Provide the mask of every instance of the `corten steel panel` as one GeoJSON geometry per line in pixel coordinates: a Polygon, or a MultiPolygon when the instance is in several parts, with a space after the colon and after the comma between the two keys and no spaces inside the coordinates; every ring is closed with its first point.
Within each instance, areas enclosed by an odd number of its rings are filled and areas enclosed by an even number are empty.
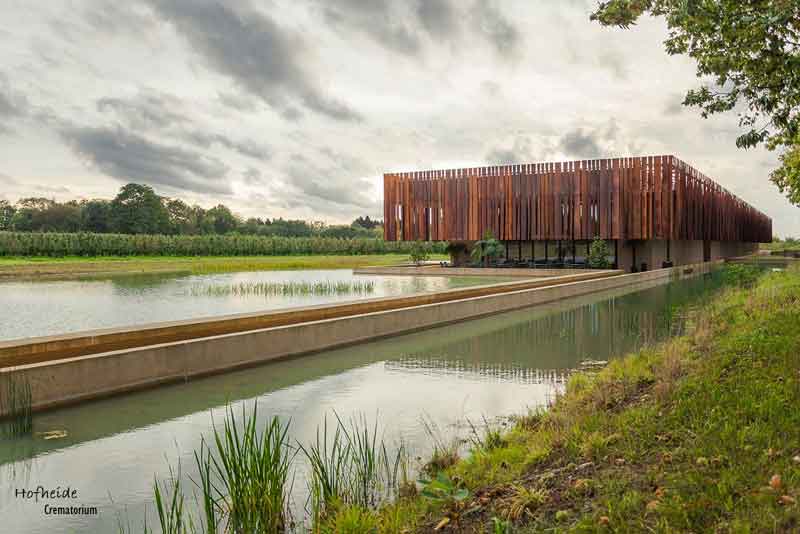
{"type": "Polygon", "coordinates": [[[478,240],[488,231],[501,240],[513,241],[591,239],[597,236],[606,239],[655,239],[769,242],[772,235],[772,220],[684,162],[671,155],[527,164],[405,173],[384,174],[384,237],[388,240],[478,240]]]}

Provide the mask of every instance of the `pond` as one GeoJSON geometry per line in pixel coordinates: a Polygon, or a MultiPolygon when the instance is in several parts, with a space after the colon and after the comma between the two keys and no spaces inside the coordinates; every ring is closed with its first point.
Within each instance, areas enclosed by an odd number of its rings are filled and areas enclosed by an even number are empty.
{"type": "MultiPolygon", "coordinates": [[[[561,390],[570,373],[584,360],[605,360],[681,330],[681,319],[675,310],[699,301],[722,283],[714,274],[637,289],[620,289],[347,348],[271,363],[255,368],[62,409],[37,416],[34,420],[34,432],[65,431],[63,439],[45,440],[39,436],[0,443],[0,510],[6,531],[20,533],[116,532],[120,515],[139,533],[146,514],[150,526],[154,520],[152,485],[155,476],[162,481],[180,464],[184,479],[197,478],[192,453],[224,418],[226,403],[236,410],[257,402],[262,425],[275,414],[290,424],[291,440],[309,444],[323,419],[336,413],[345,418],[361,414],[378,423],[388,443],[396,443],[402,438],[414,454],[424,458],[431,450],[422,420],[423,416],[451,434],[466,433],[466,421],[502,424],[502,417],[544,405],[561,390]],[[15,499],[13,489],[39,486],[69,486],[79,491],[78,504],[98,507],[98,517],[49,517],[42,514],[42,504],[15,499]]],[[[302,516],[306,493],[302,465],[297,464],[292,496],[296,515],[302,516]]]]}
{"type": "Polygon", "coordinates": [[[107,276],[65,280],[0,282],[0,340],[52,335],[99,328],[127,326],[164,321],[169,321],[337,302],[357,299],[404,295],[514,280],[519,278],[471,276],[460,277],[356,275],[349,269],[270,271],[194,275],[170,273],[107,276]]]}

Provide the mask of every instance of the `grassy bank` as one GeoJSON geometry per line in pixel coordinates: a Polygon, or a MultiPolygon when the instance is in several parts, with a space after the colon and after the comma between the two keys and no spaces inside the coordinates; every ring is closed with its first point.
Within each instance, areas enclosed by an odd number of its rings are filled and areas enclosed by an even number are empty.
{"type": "MultiPolygon", "coordinates": [[[[144,257],[140,256],[128,257],[88,257],[78,256],[57,258],[41,257],[10,257],[0,258],[0,279],[12,277],[65,276],[89,274],[171,272],[186,272],[201,273],[269,270],[318,269],[353,268],[368,266],[382,266],[395,265],[408,262],[410,258],[405,254],[383,254],[381,255],[350,255],[268,256],[210,257],[166,257],[162,256],[144,257]]],[[[444,256],[432,255],[431,259],[445,259],[444,256]]]]}
{"type": "Polygon", "coordinates": [[[380,527],[400,515],[410,531],[498,532],[796,532],[800,527],[800,385],[800,269],[765,276],[752,287],[729,290],[693,314],[691,334],[616,360],[597,374],[573,374],[564,393],[548,411],[520,417],[511,431],[489,431],[476,442],[470,456],[447,467],[423,489],[423,495],[405,498],[375,511],[344,506],[325,520],[322,530],[358,532],[393,531],[380,527]],[[348,530],[336,529],[334,525],[356,516],[360,525],[348,530]]]}

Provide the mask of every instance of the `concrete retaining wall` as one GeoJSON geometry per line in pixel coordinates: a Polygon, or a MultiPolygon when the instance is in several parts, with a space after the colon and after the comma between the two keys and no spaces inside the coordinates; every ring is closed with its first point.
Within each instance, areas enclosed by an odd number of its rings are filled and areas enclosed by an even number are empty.
{"type": "Polygon", "coordinates": [[[9,380],[30,383],[35,411],[153,386],[259,364],[274,359],[300,355],[420,330],[624,286],[633,286],[673,277],[692,276],[712,268],[711,263],[589,280],[384,311],[147,346],[0,369],[0,396],[9,380]]]}
{"type": "Polygon", "coordinates": [[[377,298],[264,312],[244,313],[204,318],[139,325],[128,327],[93,330],[68,334],[0,342],[0,367],[42,362],[91,354],[213,336],[342,317],[503,293],[569,282],[619,275],[623,271],[577,271],[567,275],[563,269],[558,277],[528,279],[404,296],[377,298]]]}
{"type": "Polygon", "coordinates": [[[459,276],[482,277],[518,277],[531,279],[553,277],[560,277],[593,273],[607,273],[609,270],[593,269],[555,269],[533,268],[481,268],[459,267],[442,267],[438,266],[406,267],[368,267],[353,269],[354,274],[402,275],[409,276],[459,276]]]}

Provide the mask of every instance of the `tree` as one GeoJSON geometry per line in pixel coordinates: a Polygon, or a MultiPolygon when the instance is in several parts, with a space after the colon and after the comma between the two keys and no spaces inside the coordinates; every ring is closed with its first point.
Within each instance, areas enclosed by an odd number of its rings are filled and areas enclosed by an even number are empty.
{"type": "Polygon", "coordinates": [[[16,231],[42,231],[46,224],[44,213],[56,202],[52,200],[40,197],[29,197],[18,200],[17,208],[11,221],[11,227],[16,231]]]}
{"type": "Polygon", "coordinates": [[[234,231],[238,228],[240,223],[237,217],[232,213],[230,209],[223,205],[220,204],[208,210],[205,213],[207,219],[211,221],[213,226],[213,233],[220,234],[225,234],[234,231]]]}
{"type": "Polygon", "coordinates": [[[110,204],[110,216],[113,230],[120,233],[135,234],[154,234],[167,233],[169,229],[169,217],[161,198],[154,191],[150,186],[131,183],[122,187],[119,193],[110,204]]]}
{"type": "Polygon", "coordinates": [[[105,200],[96,199],[83,202],[81,209],[81,229],[84,231],[98,233],[104,233],[109,231],[111,226],[110,221],[110,203],[105,200]]]}
{"type": "Polygon", "coordinates": [[[612,0],[600,2],[592,17],[603,25],[629,28],[641,15],[664,16],[670,33],[664,45],[670,55],[685,54],[696,60],[698,77],[712,77],[714,83],[687,91],[683,105],[700,107],[702,117],[737,109],[739,115],[739,125],[745,130],[736,140],[737,148],[749,148],[764,143],[769,150],[781,149],[780,166],[772,172],[771,179],[793,204],[800,205],[800,90],[800,3],[795,0],[722,0],[712,1],[690,0],[612,0]]]}
{"type": "Polygon", "coordinates": [[[383,222],[378,220],[371,220],[369,216],[363,217],[365,216],[360,216],[353,221],[352,225],[356,225],[371,230],[383,224],[383,222]]]}
{"type": "Polygon", "coordinates": [[[12,220],[16,212],[16,208],[6,200],[0,200],[0,231],[10,231],[12,228],[12,220]]]}
{"type": "Polygon", "coordinates": [[[185,235],[190,235],[198,233],[199,227],[199,216],[202,217],[203,209],[197,206],[191,207],[181,200],[177,199],[165,199],[165,206],[168,216],[169,221],[170,233],[185,235]]]}

